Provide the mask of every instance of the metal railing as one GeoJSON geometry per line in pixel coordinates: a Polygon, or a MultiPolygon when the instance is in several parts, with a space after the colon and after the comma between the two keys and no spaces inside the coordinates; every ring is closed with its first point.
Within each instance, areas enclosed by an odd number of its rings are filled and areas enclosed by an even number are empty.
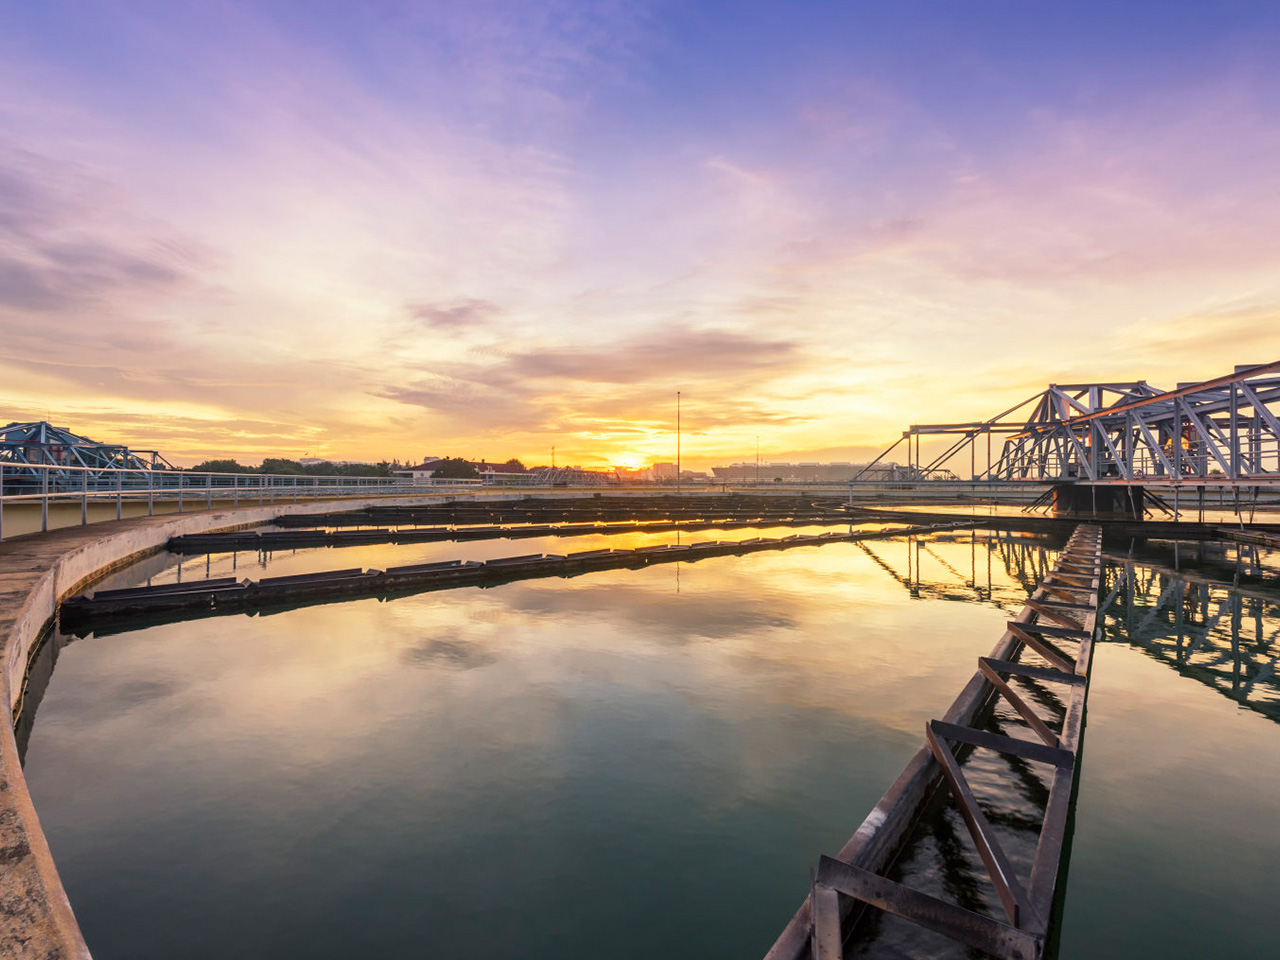
{"type": "Polygon", "coordinates": [[[5,507],[39,507],[41,533],[49,530],[51,505],[79,504],[81,524],[124,517],[127,505],[146,503],[146,516],[154,515],[161,505],[176,504],[178,514],[188,509],[212,509],[214,503],[273,505],[304,500],[355,497],[401,496],[475,488],[481,481],[453,480],[411,480],[404,478],[227,473],[200,473],[178,470],[115,468],[10,463],[0,462],[0,540],[5,537],[5,507]],[[90,505],[107,505],[106,516],[90,517],[90,505]]]}

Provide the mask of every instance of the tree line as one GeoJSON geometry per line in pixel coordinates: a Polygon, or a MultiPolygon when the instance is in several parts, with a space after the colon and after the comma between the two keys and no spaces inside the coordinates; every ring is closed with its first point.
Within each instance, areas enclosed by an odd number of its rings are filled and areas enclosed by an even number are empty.
{"type": "MultiPolygon", "coordinates": [[[[235,459],[209,459],[190,468],[190,472],[314,476],[377,477],[390,477],[396,469],[404,467],[398,459],[370,464],[338,463],[327,461],[303,463],[288,458],[265,458],[259,466],[242,465],[235,459]]],[[[474,464],[462,458],[446,457],[431,463],[434,477],[456,479],[478,479],[480,475],[474,464]]],[[[517,466],[522,472],[525,468],[517,458],[506,460],[507,465],[517,466]]]]}

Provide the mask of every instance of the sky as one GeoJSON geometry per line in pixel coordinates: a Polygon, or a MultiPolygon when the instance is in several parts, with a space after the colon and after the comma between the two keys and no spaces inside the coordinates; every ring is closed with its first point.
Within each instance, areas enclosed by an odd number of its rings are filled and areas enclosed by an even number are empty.
{"type": "Polygon", "coordinates": [[[267,456],[417,460],[429,454],[544,463],[633,466],[674,458],[678,391],[683,463],[695,467],[753,459],[772,460],[868,460],[914,423],[985,419],[1053,383],[1144,379],[1161,388],[1280,358],[1280,8],[1269,2],[963,0],[895,3],[823,2],[248,0],[0,1],[0,422],[45,418],[96,439],[158,449],[179,465],[225,455],[252,464],[267,456]]]}

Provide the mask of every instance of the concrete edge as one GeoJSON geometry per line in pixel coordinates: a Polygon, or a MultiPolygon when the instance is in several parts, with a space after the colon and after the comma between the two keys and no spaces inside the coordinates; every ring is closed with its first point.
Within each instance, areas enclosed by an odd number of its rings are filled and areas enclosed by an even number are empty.
{"type": "MultiPolygon", "coordinates": [[[[459,499],[456,493],[427,495],[252,506],[184,514],[170,514],[101,523],[76,528],[84,534],[39,573],[13,616],[7,634],[0,639],[3,693],[11,713],[23,696],[28,662],[56,619],[58,604],[101,578],[163,548],[172,536],[250,528],[284,514],[307,514],[359,509],[371,505],[413,505],[428,499],[459,499]]],[[[45,838],[21,768],[12,721],[0,733],[0,942],[4,955],[19,960],[87,960],[91,958],[45,838]]],[[[42,542],[40,534],[4,541],[4,545],[42,542]]],[[[0,610],[0,621],[8,620],[7,611],[0,610]]]]}

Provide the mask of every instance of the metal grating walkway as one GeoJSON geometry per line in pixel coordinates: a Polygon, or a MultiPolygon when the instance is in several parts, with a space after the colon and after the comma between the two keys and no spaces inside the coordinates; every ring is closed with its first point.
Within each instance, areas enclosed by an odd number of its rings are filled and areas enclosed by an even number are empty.
{"type": "Polygon", "coordinates": [[[990,656],[979,658],[978,670],[942,719],[927,722],[924,745],[836,858],[823,856],[811,878],[810,895],[769,952],[765,960],[842,960],[845,945],[859,938],[859,920],[867,909],[884,911],[995,957],[1038,960],[1048,937],[1075,779],[1096,623],[1101,572],[1101,529],[1093,524],[1077,527],[1053,567],[1043,578],[990,656]],[[939,785],[944,784],[961,815],[1003,908],[1003,919],[982,914],[895,881],[886,876],[908,833],[939,785]],[[1018,875],[973,793],[955,750],[983,748],[1051,767],[1051,785],[1029,878],[1018,875]],[[1012,677],[1060,689],[1068,707],[1057,734],[1024,697],[1012,677]],[[1007,736],[978,728],[977,723],[989,705],[1002,697],[1025,722],[1036,740],[1007,736]]]}

